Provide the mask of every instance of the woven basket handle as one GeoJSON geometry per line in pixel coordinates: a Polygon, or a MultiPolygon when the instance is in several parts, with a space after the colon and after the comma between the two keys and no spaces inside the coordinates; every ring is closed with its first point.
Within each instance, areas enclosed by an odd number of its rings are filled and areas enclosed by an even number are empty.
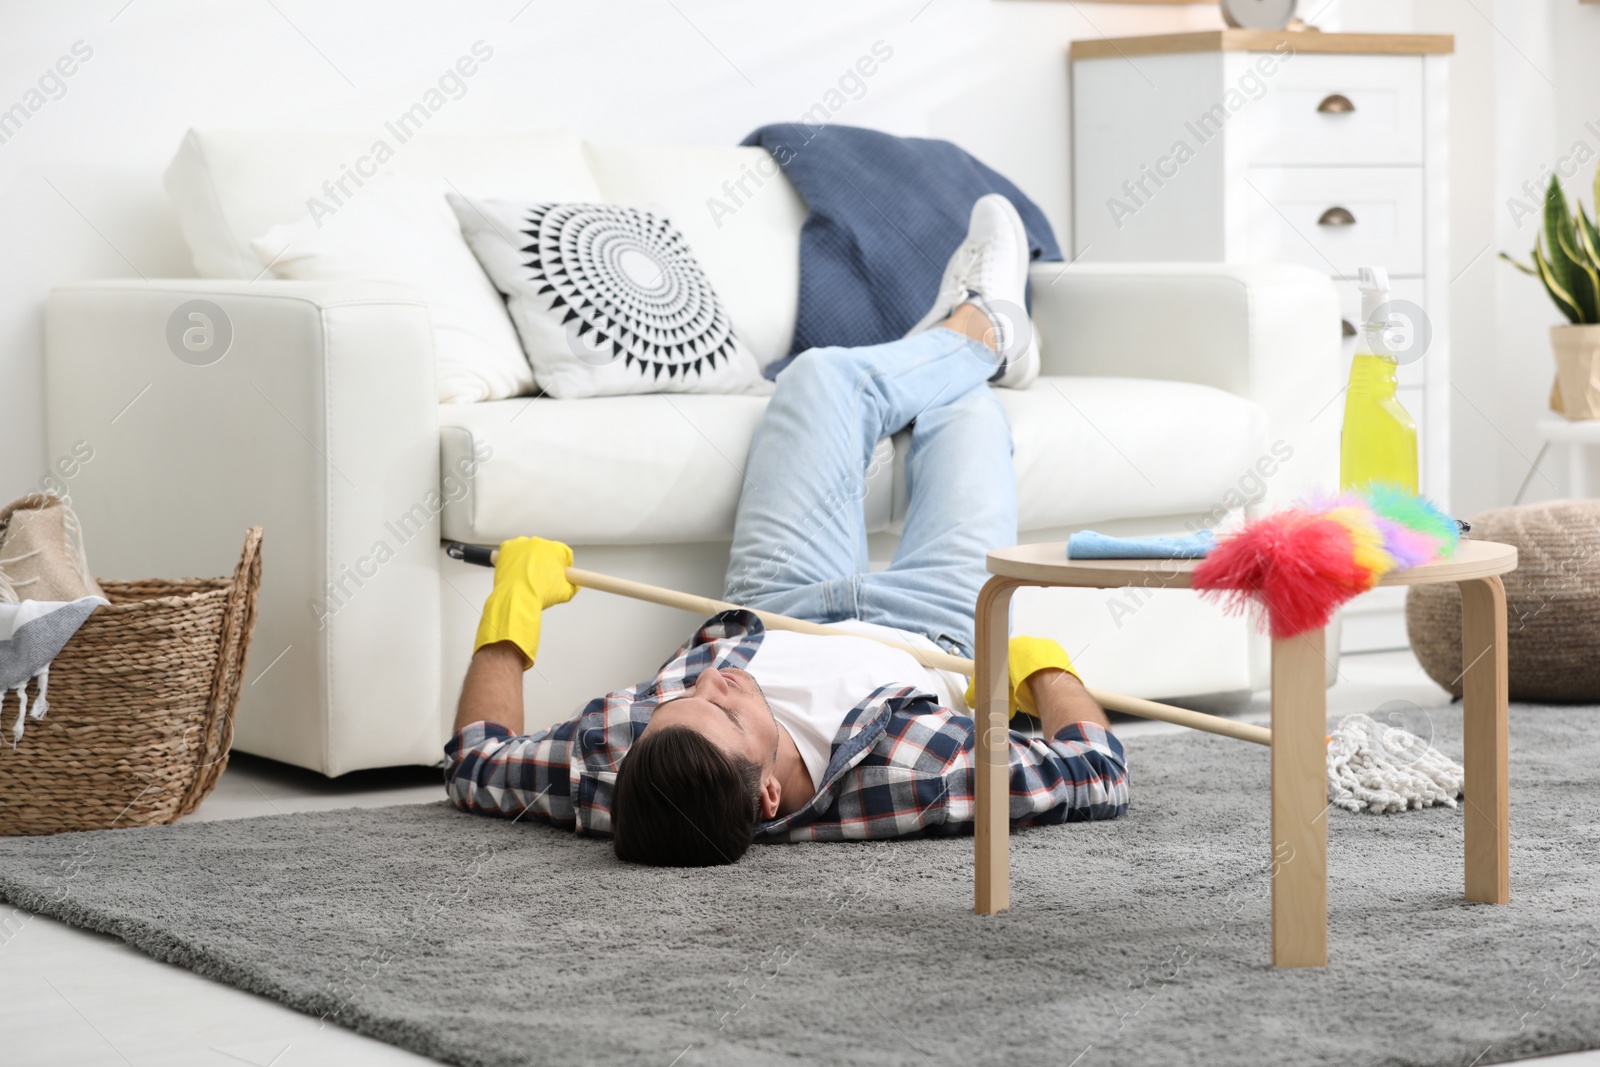
{"type": "Polygon", "coordinates": [[[191,813],[212,789],[226,765],[234,730],[235,713],[247,664],[261,578],[263,529],[256,526],[249,529],[228,592],[204,728],[204,741],[195,775],[180,807],[179,815],[191,813]]]}

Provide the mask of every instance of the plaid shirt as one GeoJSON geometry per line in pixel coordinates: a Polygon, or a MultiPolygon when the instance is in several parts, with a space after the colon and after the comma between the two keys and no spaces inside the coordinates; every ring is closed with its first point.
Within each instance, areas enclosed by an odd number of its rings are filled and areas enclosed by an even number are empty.
{"type": "MultiPolygon", "coordinates": [[[[447,790],[453,803],[464,811],[508,817],[528,816],[584,834],[609,834],[611,792],[619,764],[649,723],[655,706],[686,691],[705,668],[747,668],[760,645],[765,628],[752,613],[728,610],[708,620],[650,681],[591,700],[575,718],[529,735],[513,737],[505,726],[488,722],[470,723],[455,734],[445,746],[447,790]]],[[[843,718],[821,786],[803,809],[758,826],[757,841],[840,840],[970,832],[974,819],[974,723],[917,688],[890,684],[869,693],[843,718]]],[[[1126,758],[1119,740],[1095,724],[1081,722],[1064,727],[1049,740],[1010,731],[1010,819],[1015,826],[1118,817],[1128,809],[1126,758]]]]}

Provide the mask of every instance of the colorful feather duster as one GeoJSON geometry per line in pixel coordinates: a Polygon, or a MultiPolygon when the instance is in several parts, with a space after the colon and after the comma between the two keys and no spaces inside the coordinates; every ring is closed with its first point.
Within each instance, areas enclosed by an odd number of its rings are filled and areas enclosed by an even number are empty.
{"type": "Polygon", "coordinates": [[[1386,573],[1450,557],[1459,541],[1456,523],[1428,499],[1395,486],[1376,484],[1361,491],[1308,501],[1251,521],[1222,539],[1193,573],[1192,587],[1222,601],[1229,611],[1242,612],[1255,603],[1265,608],[1270,636],[1284,638],[1327,625],[1338,606],[1376,585],[1386,573]]]}

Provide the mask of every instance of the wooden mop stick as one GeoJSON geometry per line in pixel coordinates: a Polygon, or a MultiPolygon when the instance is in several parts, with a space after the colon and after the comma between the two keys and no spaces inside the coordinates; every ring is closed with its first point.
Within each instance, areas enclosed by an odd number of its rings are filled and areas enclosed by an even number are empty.
{"type": "MultiPolygon", "coordinates": [[[[971,676],[975,671],[974,661],[937,650],[925,649],[886,638],[825,625],[710,598],[569,566],[564,573],[571,584],[708,616],[727,610],[746,610],[757,616],[767,628],[819,635],[863,637],[906,652],[923,665],[971,676]]],[[[1270,729],[1171,705],[1089,687],[1088,693],[1103,707],[1137,717],[1162,721],[1239,740],[1271,746],[1270,729]]],[[[499,550],[450,542],[445,549],[452,558],[492,567],[499,550]]]]}

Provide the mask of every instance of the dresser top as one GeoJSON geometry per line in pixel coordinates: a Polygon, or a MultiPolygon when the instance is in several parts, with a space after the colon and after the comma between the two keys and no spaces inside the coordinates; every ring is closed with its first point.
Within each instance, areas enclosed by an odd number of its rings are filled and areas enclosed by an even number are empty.
{"type": "Polygon", "coordinates": [[[1296,53],[1425,55],[1453,53],[1453,35],[1338,33],[1302,31],[1224,29],[1176,34],[1086,39],[1073,41],[1068,54],[1072,60],[1213,51],[1270,52],[1286,45],[1296,53]]]}

